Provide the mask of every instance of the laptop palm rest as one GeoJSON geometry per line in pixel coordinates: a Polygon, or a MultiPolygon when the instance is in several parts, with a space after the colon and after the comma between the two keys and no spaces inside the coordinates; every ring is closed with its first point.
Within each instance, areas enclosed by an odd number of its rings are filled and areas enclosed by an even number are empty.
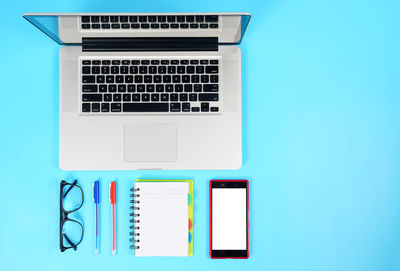
{"type": "Polygon", "coordinates": [[[126,162],[175,162],[177,159],[177,128],[175,124],[128,124],[124,126],[124,158],[126,162]]]}

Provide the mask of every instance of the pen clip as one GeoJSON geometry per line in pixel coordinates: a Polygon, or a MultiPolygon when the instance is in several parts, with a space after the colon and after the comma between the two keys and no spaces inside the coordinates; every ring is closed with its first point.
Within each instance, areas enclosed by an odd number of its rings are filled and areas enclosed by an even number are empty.
{"type": "Polygon", "coordinates": [[[99,202],[99,182],[98,180],[94,182],[93,185],[93,202],[96,204],[100,203],[99,202]]]}
{"type": "Polygon", "coordinates": [[[112,204],[116,204],[116,181],[114,181],[110,183],[110,203],[112,204]]]}

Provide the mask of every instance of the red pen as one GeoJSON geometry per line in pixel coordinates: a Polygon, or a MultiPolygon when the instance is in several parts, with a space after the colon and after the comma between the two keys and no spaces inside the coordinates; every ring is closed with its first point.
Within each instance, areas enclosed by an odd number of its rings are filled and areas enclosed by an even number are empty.
{"type": "Polygon", "coordinates": [[[110,185],[110,201],[112,208],[112,255],[115,255],[116,253],[116,181],[112,181],[110,185]]]}

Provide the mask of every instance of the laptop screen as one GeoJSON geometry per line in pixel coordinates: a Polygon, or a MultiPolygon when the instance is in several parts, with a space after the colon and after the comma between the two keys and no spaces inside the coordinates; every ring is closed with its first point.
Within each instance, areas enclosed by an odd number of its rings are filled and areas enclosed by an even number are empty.
{"type": "Polygon", "coordinates": [[[82,44],[82,38],[96,37],[94,38],[109,37],[123,38],[128,37],[138,37],[142,38],[151,37],[218,37],[218,44],[225,44],[229,45],[240,44],[251,16],[246,13],[101,13],[97,14],[91,13],[73,13],[65,14],[41,13],[33,14],[23,14],[22,16],[58,43],[62,45],[77,45],[82,44]]]}

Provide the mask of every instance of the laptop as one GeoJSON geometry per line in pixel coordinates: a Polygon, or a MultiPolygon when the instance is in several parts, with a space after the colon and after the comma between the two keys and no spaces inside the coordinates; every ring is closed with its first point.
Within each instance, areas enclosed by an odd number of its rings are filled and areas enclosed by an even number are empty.
{"type": "Polygon", "coordinates": [[[186,170],[237,169],[242,166],[241,86],[241,52],[239,47],[250,19],[250,14],[243,13],[81,13],[29,13],[22,16],[61,46],[59,57],[59,167],[64,170],[186,170]]]}

